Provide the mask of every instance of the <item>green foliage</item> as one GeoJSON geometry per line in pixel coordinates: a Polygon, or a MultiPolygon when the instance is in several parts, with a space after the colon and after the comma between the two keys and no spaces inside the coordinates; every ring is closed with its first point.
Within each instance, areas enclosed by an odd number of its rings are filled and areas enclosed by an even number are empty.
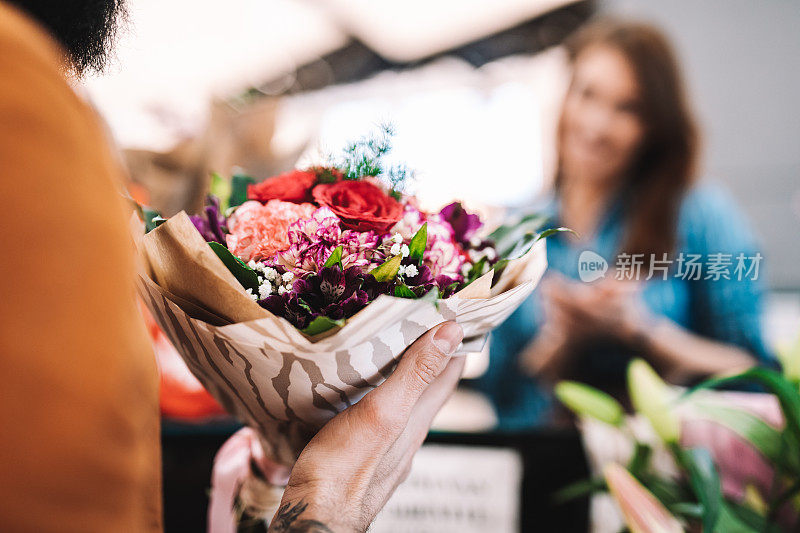
{"type": "Polygon", "coordinates": [[[344,319],[334,320],[325,316],[319,316],[314,318],[308,326],[301,331],[305,334],[311,336],[317,335],[325,332],[335,327],[339,327],[344,325],[345,321],[344,319]]]}
{"type": "Polygon", "coordinates": [[[324,263],[323,267],[332,267],[337,265],[341,268],[343,268],[342,264],[343,246],[339,245],[332,251],[330,255],[324,263]]]}
{"type": "Polygon", "coordinates": [[[418,265],[422,263],[424,252],[427,246],[427,222],[425,222],[411,239],[409,246],[409,258],[417,263],[418,265]]]}
{"type": "Polygon", "coordinates": [[[216,242],[209,242],[208,244],[223,263],[245,289],[252,289],[257,295],[259,287],[257,273],[249,267],[240,259],[234,255],[224,246],[216,242]]]}
{"type": "Polygon", "coordinates": [[[342,170],[345,180],[358,180],[368,177],[377,177],[386,182],[390,189],[390,194],[396,198],[400,197],[404,191],[409,180],[413,178],[413,172],[403,165],[388,166],[383,159],[391,150],[391,139],[395,133],[394,127],[388,123],[380,126],[379,133],[364,137],[346,146],[340,159],[332,161],[332,165],[342,170]]]}
{"type": "MultiPolygon", "coordinates": [[[[717,388],[737,383],[746,382],[755,383],[763,387],[769,392],[776,396],[780,404],[788,429],[796,440],[800,442],[800,393],[794,383],[775,371],[763,368],[752,368],[742,373],[729,377],[710,379],[693,388],[689,393],[700,389],[717,388]]],[[[800,449],[795,451],[800,454],[800,449]]]]}
{"type": "Polygon", "coordinates": [[[783,462],[782,455],[782,432],[750,413],[742,410],[707,402],[698,401],[692,404],[699,414],[728,428],[748,442],[768,460],[775,463],[783,462]]]}
{"type": "Polygon", "coordinates": [[[369,272],[369,273],[373,275],[377,281],[385,282],[394,280],[398,273],[400,265],[401,267],[402,256],[398,255],[385,261],[385,262],[369,272]]]}
{"type": "Polygon", "coordinates": [[[209,193],[217,198],[220,203],[220,212],[223,213],[230,207],[230,203],[232,192],[232,186],[230,182],[214,171],[211,175],[211,179],[209,193]]]}
{"type": "Polygon", "coordinates": [[[166,221],[159,213],[151,208],[145,206],[141,206],[140,211],[142,218],[145,224],[145,233],[148,233],[166,221]]]}
{"type": "MultiPolygon", "coordinates": [[[[634,451],[627,468],[670,512],[686,520],[690,529],[718,533],[784,532],[775,520],[780,510],[800,495],[800,391],[788,372],[786,376],[765,368],[753,368],[734,376],[710,379],[687,392],[681,399],[691,398],[694,411],[702,417],[727,427],[750,445],[775,467],[778,481],[768,496],[755,506],[750,499],[742,503],[726,499],[722,491],[719,474],[710,452],[703,448],[682,449],[673,430],[665,432],[667,447],[686,476],[673,479],[653,471],[651,446],[637,441],[623,424],[623,429],[634,441],[634,451]],[[740,383],[750,383],[759,385],[775,396],[779,403],[786,423],[784,427],[774,427],[753,414],[692,395],[698,390],[722,387],[740,383]]],[[[636,372],[629,372],[629,386],[632,390],[634,407],[643,410],[655,428],[660,425],[673,426],[664,422],[676,415],[665,411],[675,407],[674,402],[666,402],[663,382],[639,362],[636,372]]],[[[594,479],[564,488],[560,493],[572,498],[603,489],[594,479]]]]}
{"type": "Polygon", "coordinates": [[[396,286],[394,290],[394,296],[402,298],[415,299],[418,297],[409,287],[404,284],[399,284],[401,285],[396,286]]]}
{"type": "Polygon", "coordinates": [[[683,467],[689,472],[689,477],[692,488],[702,507],[702,515],[703,531],[715,532],[722,503],[722,492],[720,480],[711,455],[705,448],[695,448],[684,450],[675,445],[674,453],[683,467]]]}
{"type": "Polygon", "coordinates": [[[247,189],[248,185],[255,184],[256,180],[252,177],[242,174],[237,173],[232,176],[231,181],[231,192],[229,198],[229,207],[235,207],[240,205],[247,201],[247,189]]]}

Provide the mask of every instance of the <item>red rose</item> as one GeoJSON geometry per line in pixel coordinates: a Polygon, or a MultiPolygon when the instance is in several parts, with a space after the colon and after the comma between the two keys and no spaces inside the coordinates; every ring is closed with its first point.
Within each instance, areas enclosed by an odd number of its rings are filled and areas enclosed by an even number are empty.
{"type": "Polygon", "coordinates": [[[280,175],[268,178],[260,183],[248,186],[248,199],[255,200],[265,203],[273,199],[290,202],[301,203],[311,201],[311,190],[317,180],[316,173],[312,170],[294,170],[280,175]]]}
{"type": "Polygon", "coordinates": [[[342,181],[334,183],[317,185],[313,190],[313,198],[319,205],[329,207],[342,221],[344,227],[362,232],[373,230],[379,232],[385,232],[393,225],[399,221],[403,213],[403,206],[379,187],[369,181],[342,181]]]}

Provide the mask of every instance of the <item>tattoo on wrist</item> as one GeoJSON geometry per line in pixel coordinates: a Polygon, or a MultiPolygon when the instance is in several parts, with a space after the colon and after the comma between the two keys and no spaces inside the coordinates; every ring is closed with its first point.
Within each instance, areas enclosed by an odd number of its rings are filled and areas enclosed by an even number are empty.
{"type": "Polygon", "coordinates": [[[268,531],[270,533],[334,533],[331,529],[321,522],[311,519],[302,519],[301,515],[307,510],[308,504],[302,500],[293,504],[287,503],[283,504],[277,512],[273,521],[270,525],[268,531]]]}

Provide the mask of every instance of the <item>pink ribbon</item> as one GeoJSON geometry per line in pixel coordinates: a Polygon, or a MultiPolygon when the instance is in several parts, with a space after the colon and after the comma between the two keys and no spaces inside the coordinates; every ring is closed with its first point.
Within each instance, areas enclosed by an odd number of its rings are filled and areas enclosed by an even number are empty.
{"type": "Polygon", "coordinates": [[[223,445],[215,456],[212,474],[212,485],[208,513],[208,533],[235,533],[237,528],[234,506],[241,486],[247,478],[253,475],[250,464],[256,464],[264,478],[272,485],[283,486],[287,484],[290,472],[288,468],[270,460],[265,456],[256,432],[249,428],[243,428],[230,437],[223,445]]]}

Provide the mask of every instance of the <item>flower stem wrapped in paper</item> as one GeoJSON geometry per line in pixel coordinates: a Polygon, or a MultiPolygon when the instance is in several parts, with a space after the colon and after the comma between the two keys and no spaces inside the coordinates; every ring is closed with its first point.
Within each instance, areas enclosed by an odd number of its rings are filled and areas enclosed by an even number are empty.
{"type": "Polygon", "coordinates": [[[454,202],[437,213],[420,212],[413,197],[402,194],[403,169],[384,168],[381,157],[388,149],[385,139],[370,139],[353,144],[338,164],[284,174],[247,187],[246,201],[232,208],[241,192],[211,202],[201,217],[179,213],[146,234],[140,243],[152,275],[142,277],[140,287],[144,300],[193,373],[227,410],[259,433],[266,456],[290,467],[305,445],[326,421],[358,400],[388,377],[406,348],[427,330],[445,320],[456,320],[466,335],[461,351],[473,351],[480,348],[489,332],[507,318],[533,290],[546,266],[543,232],[525,231],[516,236],[505,226],[493,234],[496,239],[479,237],[480,219],[454,202]]]}

